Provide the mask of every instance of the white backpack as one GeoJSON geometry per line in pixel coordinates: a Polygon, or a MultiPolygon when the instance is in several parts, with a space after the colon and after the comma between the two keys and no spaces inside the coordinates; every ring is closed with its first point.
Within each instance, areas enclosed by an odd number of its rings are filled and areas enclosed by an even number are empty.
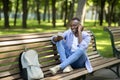
{"type": "Polygon", "coordinates": [[[44,76],[43,72],[40,67],[40,65],[38,59],[38,53],[34,50],[28,50],[22,53],[21,54],[19,60],[21,66],[19,67],[23,67],[19,70],[21,70],[21,76],[22,76],[24,80],[31,80],[44,78],[44,76]]]}

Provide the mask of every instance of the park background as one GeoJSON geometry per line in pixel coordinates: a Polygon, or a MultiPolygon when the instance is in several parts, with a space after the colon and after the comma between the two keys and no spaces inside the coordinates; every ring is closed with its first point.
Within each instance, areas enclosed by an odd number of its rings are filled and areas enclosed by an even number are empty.
{"type": "Polygon", "coordinates": [[[73,17],[77,17],[81,20],[81,24],[87,29],[91,30],[95,35],[97,44],[97,48],[101,55],[108,57],[111,57],[112,55],[112,50],[110,45],[111,45],[108,33],[103,30],[104,27],[116,27],[120,26],[120,0],[0,0],[0,36],[18,34],[31,33],[35,33],[52,32],[56,32],[67,30],[69,25],[68,24],[71,18],[73,17]]]}

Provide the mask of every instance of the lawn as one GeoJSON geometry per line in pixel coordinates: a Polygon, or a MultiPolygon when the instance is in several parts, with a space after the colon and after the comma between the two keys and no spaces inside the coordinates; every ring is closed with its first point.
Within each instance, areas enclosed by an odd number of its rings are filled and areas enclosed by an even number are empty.
{"type": "Polygon", "coordinates": [[[111,57],[112,55],[112,50],[111,43],[109,38],[109,34],[103,30],[103,27],[94,27],[90,28],[87,29],[89,29],[93,32],[96,38],[97,48],[101,55],[108,57],[111,57]]]}
{"type": "MultiPolygon", "coordinates": [[[[11,29],[2,29],[2,27],[0,27],[0,35],[9,35],[25,33],[30,33],[41,32],[39,33],[44,32],[55,32],[62,31],[66,30],[65,26],[64,28],[63,25],[62,21],[57,21],[56,26],[57,24],[56,28],[53,28],[51,23],[46,22],[48,21],[44,22],[40,22],[42,23],[39,25],[37,25],[37,21],[31,20],[30,20],[26,23],[28,24],[28,28],[26,29],[20,29],[22,28],[18,26],[21,26],[21,24],[17,24],[17,27],[13,27],[13,24],[11,23],[10,25],[12,26],[11,29]]],[[[90,29],[95,35],[97,44],[97,48],[100,54],[107,57],[111,57],[112,56],[112,52],[110,44],[110,41],[108,33],[104,31],[102,26],[99,26],[98,23],[96,27],[95,27],[93,22],[85,22],[85,25],[84,25],[86,29],[90,29]]],[[[3,22],[1,19],[0,23],[2,23],[0,26],[4,23],[3,22]]],[[[12,22],[14,21],[10,21],[12,22]]],[[[19,23],[21,23],[20,21],[19,23]]]]}

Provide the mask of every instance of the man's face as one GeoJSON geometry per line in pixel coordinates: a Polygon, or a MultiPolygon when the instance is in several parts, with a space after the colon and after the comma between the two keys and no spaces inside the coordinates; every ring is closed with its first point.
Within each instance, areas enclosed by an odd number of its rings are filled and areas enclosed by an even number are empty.
{"type": "Polygon", "coordinates": [[[72,20],[70,23],[70,27],[74,34],[78,29],[79,23],[79,21],[77,20],[72,20]]]}

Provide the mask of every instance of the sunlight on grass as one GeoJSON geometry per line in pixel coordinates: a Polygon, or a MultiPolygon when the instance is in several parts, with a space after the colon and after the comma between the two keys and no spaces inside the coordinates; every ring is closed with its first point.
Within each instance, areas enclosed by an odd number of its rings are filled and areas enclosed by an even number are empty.
{"type": "Polygon", "coordinates": [[[101,41],[97,42],[97,44],[102,45],[109,45],[110,43],[108,41],[104,40],[105,41],[101,41]]]}
{"type": "Polygon", "coordinates": [[[112,51],[112,47],[111,47],[110,43],[106,42],[107,43],[97,42],[97,48],[101,55],[107,57],[112,57],[113,55],[112,51]]]}

